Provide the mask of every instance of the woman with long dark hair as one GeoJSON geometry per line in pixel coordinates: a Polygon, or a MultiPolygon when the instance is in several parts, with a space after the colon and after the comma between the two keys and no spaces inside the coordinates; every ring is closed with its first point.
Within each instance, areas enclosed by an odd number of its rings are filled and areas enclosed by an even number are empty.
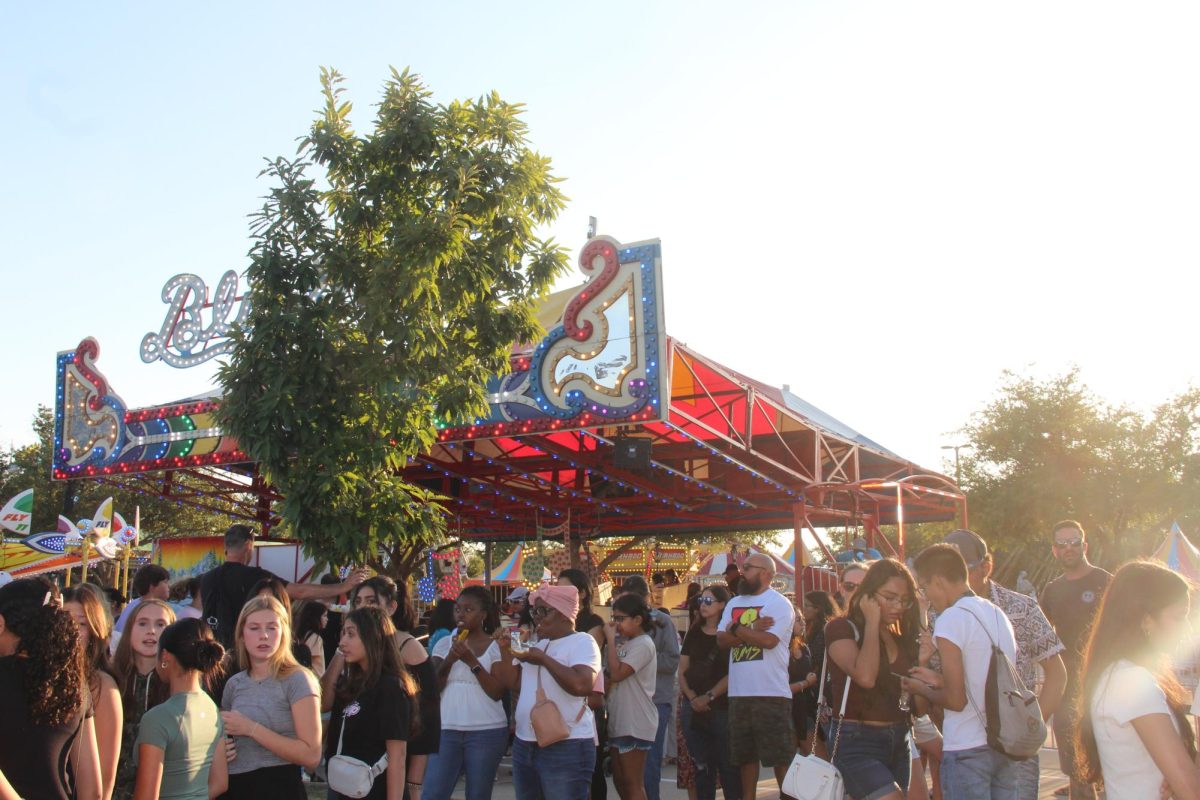
{"type": "Polygon", "coordinates": [[[206,800],[225,793],[228,781],[223,729],[216,706],[202,687],[206,679],[210,681],[220,667],[225,650],[215,639],[207,623],[197,618],[188,618],[169,625],[160,635],[157,671],[161,680],[170,688],[170,698],[144,713],[139,726],[137,744],[137,774],[134,800],[206,800]]]}
{"type": "Polygon", "coordinates": [[[88,683],[98,746],[104,798],[111,797],[115,785],[123,722],[120,692],[108,657],[109,641],[112,631],[112,622],[101,591],[92,584],[85,583],[66,589],[63,593],[63,607],[76,622],[80,644],[83,650],[85,676],[88,683]]]}
{"type": "Polygon", "coordinates": [[[132,799],[136,777],[135,743],[141,718],[146,711],[169,698],[169,687],[154,668],[158,663],[159,637],[168,626],[176,621],[174,610],[166,602],[155,599],[137,601],[130,613],[115,650],[113,665],[121,695],[123,716],[123,728],[116,780],[113,797],[122,800],[132,799]]]}
{"type": "Polygon", "coordinates": [[[1076,752],[1081,755],[1081,777],[1088,782],[1103,780],[1108,800],[1136,800],[1159,797],[1162,788],[1175,798],[1200,798],[1200,774],[1194,764],[1196,749],[1190,722],[1185,715],[1189,700],[1169,667],[1168,656],[1188,634],[1189,585],[1181,576],[1158,563],[1141,561],[1125,564],[1115,573],[1104,595],[1085,652],[1076,752]]]}
{"type": "Polygon", "coordinates": [[[611,686],[609,700],[609,742],[613,760],[614,778],[621,800],[645,800],[644,775],[647,755],[653,746],[658,727],[658,710],[653,700],[657,668],[657,651],[650,634],[654,626],[650,607],[640,595],[626,592],[613,602],[611,622],[605,627],[607,664],[611,686]],[[624,641],[618,645],[617,636],[624,641]]]}
{"type": "MultiPolygon", "coordinates": [[[[332,711],[325,754],[331,758],[340,753],[374,766],[386,755],[386,770],[375,778],[367,800],[401,800],[405,796],[407,747],[416,716],[415,685],[395,645],[396,630],[389,617],[378,607],[362,606],[345,615],[336,660],[345,664],[345,670],[338,668],[336,682],[323,697],[323,710],[332,711]]],[[[343,797],[331,788],[331,798],[343,797]]]]}
{"type": "Polygon", "coordinates": [[[497,770],[508,745],[508,720],[501,700],[506,688],[494,672],[501,651],[491,635],[500,628],[499,611],[491,592],[480,586],[468,586],[462,590],[455,602],[457,625],[454,633],[442,639],[434,649],[433,659],[441,691],[441,736],[437,752],[429,757],[423,789],[425,800],[449,800],[459,777],[466,774],[466,800],[485,800],[491,796],[497,770]]]}
{"type": "Polygon", "coordinates": [[[56,589],[43,578],[18,579],[0,588],[0,772],[17,797],[59,800],[70,798],[101,799],[103,790],[97,742],[92,717],[86,714],[88,689],[75,621],[55,603],[56,589]],[[74,787],[67,769],[69,762],[73,768],[74,787]]]}
{"type": "Polygon", "coordinates": [[[407,743],[406,751],[408,760],[406,775],[409,800],[420,800],[428,755],[437,752],[441,731],[440,708],[440,695],[435,671],[428,653],[411,633],[416,624],[416,616],[405,584],[399,585],[387,576],[377,575],[363,582],[352,591],[351,602],[354,608],[378,607],[391,619],[395,632],[395,642],[406,669],[416,680],[419,691],[416,695],[419,724],[416,735],[407,743]]]}
{"type": "Polygon", "coordinates": [[[688,630],[683,642],[679,666],[679,682],[681,694],[681,709],[679,725],[687,742],[687,750],[695,766],[695,789],[698,800],[714,800],[719,775],[726,800],[741,800],[740,771],[732,763],[730,753],[727,692],[728,686],[729,653],[718,646],[716,639],[720,619],[730,596],[724,585],[710,585],[698,595],[699,621],[688,630]]]}
{"type": "Polygon", "coordinates": [[[315,676],[319,678],[324,674],[325,666],[324,643],[322,634],[328,623],[329,608],[319,600],[305,600],[297,604],[293,611],[293,639],[307,649],[310,657],[311,668],[315,676]]]}
{"type": "MultiPolygon", "coordinates": [[[[834,596],[824,591],[811,591],[804,594],[801,606],[801,611],[804,628],[804,643],[808,650],[812,670],[818,674],[825,655],[825,625],[843,613],[834,596]]],[[[818,690],[817,681],[807,682],[807,673],[802,677],[808,684],[804,692],[805,722],[802,748],[807,752],[812,752],[815,744],[818,755],[824,755],[823,733],[816,723],[818,690]]]]}
{"type": "Polygon", "coordinates": [[[841,771],[849,796],[886,800],[904,800],[910,777],[910,749],[908,738],[911,721],[910,710],[901,707],[902,689],[897,674],[904,675],[918,663],[919,614],[916,583],[905,565],[893,558],[874,562],[851,597],[846,614],[827,623],[825,633],[830,684],[826,701],[835,714],[826,733],[834,764],[841,771]],[[836,718],[846,686],[850,685],[844,721],[836,718]]]}

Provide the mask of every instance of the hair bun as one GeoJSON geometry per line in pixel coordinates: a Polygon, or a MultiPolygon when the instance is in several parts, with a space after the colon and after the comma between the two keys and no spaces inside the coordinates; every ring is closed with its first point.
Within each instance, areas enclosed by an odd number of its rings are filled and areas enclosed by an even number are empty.
{"type": "Polygon", "coordinates": [[[223,646],[217,641],[209,639],[195,641],[194,646],[194,651],[197,668],[204,673],[208,673],[214,669],[221,663],[225,652],[223,646]]]}

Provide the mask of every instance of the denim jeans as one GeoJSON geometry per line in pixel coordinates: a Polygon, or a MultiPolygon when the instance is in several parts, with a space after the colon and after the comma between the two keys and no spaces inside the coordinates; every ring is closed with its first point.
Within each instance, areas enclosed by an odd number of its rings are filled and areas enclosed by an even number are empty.
{"type": "Polygon", "coordinates": [[[507,748],[508,740],[508,727],[474,731],[442,729],[438,752],[428,756],[422,796],[425,800],[449,800],[460,776],[465,773],[466,781],[466,800],[487,800],[491,797],[498,766],[507,748]]]}
{"type": "Polygon", "coordinates": [[[731,763],[730,751],[728,709],[724,707],[711,709],[711,724],[707,730],[695,730],[690,726],[694,713],[689,701],[680,698],[680,723],[689,754],[695,765],[695,786],[698,800],[716,800],[716,775],[720,774],[725,800],[741,800],[740,770],[731,763]]]}
{"type": "Polygon", "coordinates": [[[655,703],[658,713],[658,725],[654,745],[646,757],[646,766],[644,776],[644,786],[648,800],[660,800],[661,769],[664,753],[664,747],[666,734],[674,709],[672,703],[655,703]]]}
{"type": "Polygon", "coordinates": [[[1015,766],[1017,778],[1016,780],[1019,800],[1037,800],[1039,796],[1040,766],[1039,754],[1035,754],[1024,761],[1016,762],[1015,766]]]}
{"type": "MultiPolygon", "coordinates": [[[[911,758],[908,723],[897,723],[886,727],[869,725],[849,720],[840,723],[831,721],[828,738],[833,756],[832,762],[843,776],[847,795],[860,800],[875,800],[897,791],[907,793],[911,769],[911,758]]],[[[947,794],[948,798],[958,799],[956,795],[947,794]]]]}
{"type": "Polygon", "coordinates": [[[957,800],[1018,800],[1017,777],[1017,763],[986,745],[958,751],[944,751],[940,771],[942,790],[945,797],[957,800]]]}
{"type": "Polygon", "coordinates": [[[536,743],[517,738],[512,741],[513,778],[516,800],[587,800],[596,756],[595,742],[590,737],[585,739],[568,739],[542,749],[536,743]]]}

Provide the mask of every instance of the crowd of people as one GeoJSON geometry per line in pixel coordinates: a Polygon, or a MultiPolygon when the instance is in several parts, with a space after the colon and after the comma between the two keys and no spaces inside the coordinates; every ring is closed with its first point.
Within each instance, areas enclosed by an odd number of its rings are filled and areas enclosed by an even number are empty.
{"type": "Polygon", "coordinates": [[[669,729],[674,722],[678,781],[697,800],[752,800],[765,766],[781,788],[798,752],[831,761],[853,800],[1034,800],[1039,794],[1039,756],[1012,756],[997,729],[997,665],[1011,664],[1013,686],[1037,688],[1035,715],[1052,722],[1069,798],[1200,798],[1200,776],[1190,715],[1200,711],[1171,672],[1169,656],[1191,637],[1188,581],[1160,564],[1135,560],[1111,574],[1089,563],[1084,527],[1070,519],[1054,526],[1049,546],[1064,571],[1035,598],[992,581],[993,556],[982,536],[958,529],[905,563],[886,558],[844,569],[837,594],[814,590],[792,599],[773,588],[774,560],[753,553],[719,585],[689,587],[686,625],[677,625],[650,582],[633,575],[615,589],[607,621],[593,609],[592,587],[583,571],[570,569],[531,592],[517,590],[501,609],[490,589],[468,586],[420,627],[405,585],[358,572],[314,584],[288,583],[251,564],[252,531],[236,524],[225,534],[225,563],[203,576],[173,586],[162,567],[145,565],[132,582],[136,598],[114,616],[107,593],[87,582],[61,591],[44,577],[12,581],[0,593],[0,799],[303,798],[312,779],[328,781],[328,797],[447,800],[462,780],[468,800],[490,799],[504,755],[511,753],[513,786],[518,800],[606,800],[608,770],[621,800],[658,800],[669,729]]]}

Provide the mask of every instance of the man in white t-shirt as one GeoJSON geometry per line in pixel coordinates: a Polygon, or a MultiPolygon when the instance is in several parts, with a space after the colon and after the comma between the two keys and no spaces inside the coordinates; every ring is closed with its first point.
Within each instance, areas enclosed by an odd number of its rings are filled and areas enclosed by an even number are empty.
{"type": "Polygon", "coordinates": [[[731,651],[728,684],[731,761],[740,767],[743,797],[754,798],[761,764],[772,767],[780,787],[795,752],[791,713],[791,692],[788,680],[789,643],[795,615],[791,601],[769,587],[775,573],[774,562],[765,553],[749,555],[743,563],[738,595],[727,603],[718,627],[717,645],[731,651]]]}
{"type": "Polygon", "coordinates": [[[993,641],[1015,663],[1017,650],[1012,625],[1002,610],[989,601],[974,594],[968,583],[967,566],[958,548],[944,542],[925,549],[913,562],[919,589],[938,614],[933,636],[941,661],[941,675],[925,667],[909,671],[913,678],[902,681],[905,690],[922,696],[945,710],[941,780],[944,796],[958,800],[1018,800],[1016,762],[987,745],[985,692],[993,641]]]}

